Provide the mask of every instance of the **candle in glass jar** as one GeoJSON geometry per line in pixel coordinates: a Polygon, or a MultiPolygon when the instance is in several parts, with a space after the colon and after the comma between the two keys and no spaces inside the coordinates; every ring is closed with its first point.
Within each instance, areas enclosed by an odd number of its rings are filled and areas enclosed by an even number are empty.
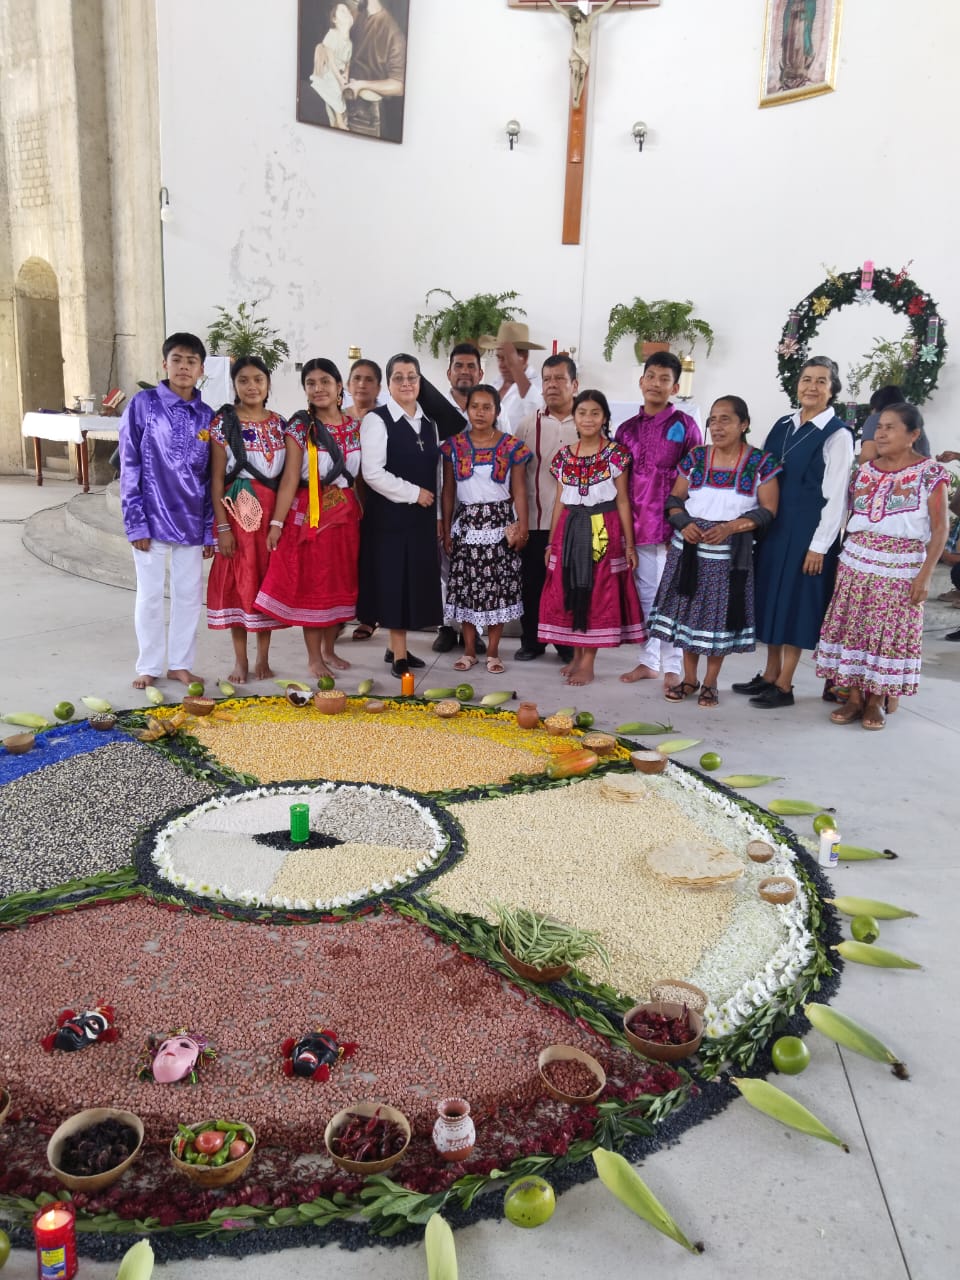
{"type": "Polygon", "coordinates": [[[64,1202],[54,1202],[36,1213],[33,1218],[33,1224],[37,1253],[38,1280],[71,1280],[77,1270],[75,1212],[72,1206],[64,1202]]]}
{"type": "Polygon", "coordinates": [[[874,263],[870,260],[866,260],[863,265],[861,277],[861,284],[860,286],[862,290],[872,290],[874,285],[874,263]]]}
{"type": "Polygon", "coordinates": [[[940,321],[938,316],[936,314],[929,316],[926,338],[926,345],[931,346],[936,346],[938,342],[940,321]]]}
{"type": "Polygon", "coordinates": [[[838,855],[836,847],[840,840],[840,836],[834,828],[827,828],[820,833],[820,842],[818,854],[818,863],[821,867],[830,868],[836,868],[838,864],[838,855]]]}
{"type": "Polygon", "coordinates": [[[401,696],[413,696],[415,688],[415,679],[412,672],[403,672],[401,679],[401,696]]]}
{"type": "Polygon", "coordinates": [[[846,403],[846,422],[852,427],[856,427],[857,423],[858,407],[858,402],[851,401],[846,403]]]}
{"type": "Polygon", "coordinates": [[[798,334],[799,314],[797,311],[791,311],[788,317],[787,336],[790,338],[796,338],[798,334]]]}

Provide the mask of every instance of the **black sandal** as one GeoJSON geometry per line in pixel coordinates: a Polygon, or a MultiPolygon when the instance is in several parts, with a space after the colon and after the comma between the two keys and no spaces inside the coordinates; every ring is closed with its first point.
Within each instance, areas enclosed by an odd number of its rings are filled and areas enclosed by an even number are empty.
{"type": "Polygon", "coordinates": [[[681,682],[664,691],[664,699],[673,702],[681,702],[687,697],[697,692],[700,687],[700,683],[681,682]]]}
{"type": "Polygon", "coordinates": [[[702,708],[714,708],[719,705],[718,688],[716,685],[712,686],[704,684],[701,688],[698,700],[698,706],[702,708]]]}

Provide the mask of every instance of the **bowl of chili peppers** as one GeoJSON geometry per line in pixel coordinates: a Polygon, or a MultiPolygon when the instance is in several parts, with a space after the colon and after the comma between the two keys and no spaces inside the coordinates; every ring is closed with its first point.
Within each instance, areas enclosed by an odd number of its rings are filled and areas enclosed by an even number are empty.
{"type": "Polygon", "coordinates": [[[385,1104],[367,1100],[359,1102],[335,1114],[327,1125],[324,1134],[325,1145],[334,1163],[344,1171],[361,1174],[372,1174],[385,1171],[400,1160],[407,1150],[411,1135],[410,1123],[402,1112],[385,1104]]]}
{"type": "Polygon", "coordinates": [[[646,1057],[662,1062],[674,1062],[687,1058],[696,1052],[702,1040],[704,1027],[702,1015],[686,1004],[675,1001],[651,1001],[633,1006],[623,1017],[625,1033],[630,1044],[646,1057]]]}
{"type": "Polygon", "coordinates": [[[209,1189],[226,1186],[242,1177],[251,1164],[256,1144],[256,1134],[250,1125],[237,1121],[211,1119],[189,1125],[179,1124],[170,1144],[171,1161],[175,1168],[199,1186],[209,1189]]]}

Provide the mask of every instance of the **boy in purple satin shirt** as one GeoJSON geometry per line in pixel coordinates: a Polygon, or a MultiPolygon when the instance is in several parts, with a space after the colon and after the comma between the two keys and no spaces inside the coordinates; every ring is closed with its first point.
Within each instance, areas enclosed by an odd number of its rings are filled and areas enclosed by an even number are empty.
{"type": "Polygon", "coordinates": [[[155,388],[141,391],[130,400],[119,428],[121,506],[127,538],[132,545],[137,579],[135,626],[139,648],[133,687],[141,689],[155,683],[166,667],[166,676],[188,685],[198,678],[192,673],[202,596],[202,561],[213,555],[213,517],[209,478],[210,462],[209,427],[214,411],[201,400],[197,388],[207,353],[201,340],[191,333],[174,333],[163,344],[163,368],[168,377],[155,388]],[[170,560],[170,622],[166,636],[164,624],[164,584],[168,556],[170,560]]]}
{"type": "MultiPolygon", "coordinates": [[[[670,352],[658,352],[647,358],[639,385],[644,398],[640,413],[621,424],[614,435],[617,442],[629,451],[634,462],[628,474],[638,561],[635,578],[645,620],[649,616],[665,565],[667,546],[673,532],[665,518],[665,503],[676,480],[681,459],[703,440],[695,419],[679,410],[669,399],[679,391],[681,361],[670,352]]],[[[626,683],[656,678],[663,669],[665,690],[680,682],[682,655],[679,649],[651,636],[642,649],[640,664],[620,677],[626,683]]]]}

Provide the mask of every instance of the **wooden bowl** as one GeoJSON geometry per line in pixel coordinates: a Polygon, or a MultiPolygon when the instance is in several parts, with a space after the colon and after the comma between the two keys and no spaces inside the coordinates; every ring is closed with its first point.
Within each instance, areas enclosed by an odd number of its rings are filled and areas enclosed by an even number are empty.
{"type": "Polygon", "coordinates": [[[442,718],[452,718],[458,715],[461,709],[461,705],[457,699],[444,699],[434,705],[434,711],[436,715],[442,718]]]}
{"type": "Polygon", "coordinates": [[[348,1172],[360,1174],[373,1174],[382,1172],[396,1164],[407,1153],[411,1135],[411,1128],[408,1120],[402,1112],[388,1105],[369,1100],[365,1100],[335,1114],[324,1129],[324,1141],[329,1156],[337,1167],[348,1172]],[[331,1149],[331,1141],[350,1116],[372,1117],[378,1110],[381,1118],[397,1123],[406,1134],[406,1142],[399,1152],[382,1160],[372,1161],[356,1161],[335,1155],[331,1149]]]}
{"type": "Polygon", "coordinates": [[[757,863],[765,863],[770,861],[774,855],[774,849],[769,843],[759,840],[754,840],[747,843],[746,851],[748,858],[757,863]]]}
{"type": "Polygon", "coordinates": [[[555,1099],[572,1105],[590,1103],[599,1097],[606,1083],[606,1075],[600,1063],[590,1055],[574,1046],[564,1045],[554,1045],[546,1048],[538,1055],[538,1067],[541,1081],[546,1091],[555,1099]],[[544,1069],[549,1063],[557,1061],[575,1061],[585,1065],[597,1079],[597,1088],[589,1094],[583,1095],[567,1094],[553,1085],[544,1073],[544,1069]]]}
{"type": "Polygon", "coordinates": [[[181,704],[184,711],[193,716],[202,717],[210,715],[216,707],[216,699],[201,696],[185,696],[181,704]]]}
{"type": "Polygon", "coordinates": [[[35,733],[26,732],[11,735],[3,739],[2,745],[5,751],[11,754],[24,754],[35,747],[35,733]]]}
{"type": "Polygon", "coordinates": [[[772,904],[786,904],[795,898],[797,890],[796,882],[790,877],[786,876],[773,876],[760,881],[758,888],[759,897],[772,904]]]}
{"type": "Polygon", "coordinates": [[[313,703],[317,710],[324,714],[338,714],[343,712],[347,705],[347,696],[345,692],[336,689],[319,691],[313,695],[313,703]]]}
{"type": "Polygon", "coordinates": [[[662,1001],[652,1000],[634,1006],[623,1015],[623,1023],[626,1036],[631,1045],[644,1056],[662,1062],[677,1062],[689,1057],[697,1051],[703,1038],[704,1026],[702,1016],[688,1004],[687,1008],[690,1023],[697,1033],[693,1038],[681,1044],[659,1044],[643,1038],[632,1031],[628,1024],[632,1017],[640,1011],[651,1012],[673,1018],[680,1016],[683,1010],[683,1004],[675,1001],[662,1001]]]}
{"type": "Polygon", "coordinates": [[[644,774],[662,774],[665,770],[668,762],[666,757],[656,751],[643,750],[632,752],[630,758],[634,769],[644,774]]]}
{"type": "Polygon", "coordinates": [[[546,730],[548,734],[555,736],[567,736],[572,734],[574,725],[574,721],[572,717],[558,714],[554,714],[545,718],[542,722],[542,726],[546,730]]]}
{"type": "Polygon", "coordinates": [[[584,734],[582,740],[583,747],[590,750],[601,756],[609,754],[616,749],[616,738],[609,734],[591,731],[584,734]]]}
{"type": "Polygon", "coordinates": [[[559,980],[569,972],[572,966],[568,964],[563,964],[541,968],[537,968],[526,963],[509,950],[505,944],[501,933],[499,937],[499,944],[502,955],[508,964],[519,976],[536,983],[547,983],[559,980]]]}
{"type": "Polygon", "coordinates": [[[48,1162],[61,1185],[72,1191],[81,1192],[96,1192],[115,1182],[133,1162],[142,1148],[144,1136],[144,1125],[139,1117],[127,1111],[108,1108],[94,1108],[81,1111],[62,1123],[49,1138],[46,1153],[48,1162]],[[127,1159],[110,1169],[96,1175],[80,1176],[67,1174],[59,1169],[59,1160],[66,1140],[75,1134],[94,1125],[112,1119],[126,1124],[134,1129],[137,1135],[137,1146],[127,1159]]]}
{"type": "MultiPolygon", "coordinates": [[[[170,1152],[171,1163],[176,1169],[201,1188],[208,1189],[218,1188],[231,1184],[244,1176],[252,1162],[256,1147],[256,1133],[252,1126],[242,1121],[244,1127],[253,1135],[253,1142],[246,1153],[234,1160],[229,1160],[219,1167],[191,1164],[178,1158],[174,1153],[173,1145],[176,1140],[176,1135],[171,1139],[170,1152]]],[[[187,1126],[195,1130],[208,1121],[200,1121],[187,1126]]]]}
{"type": "Polygon", "coordinates": [[[665,978],[654,981],[650,987],[650,999],[657,1001],[672,1001],[676,1003],[685,1003],[689,1009],[702,1015],[709,1001],[708,994],[698,987],[684,981],[671,978],[665,978]]]}
{"type": "Polygon", "coordinates": [[[0,1087],[0,1125],[2,1125],[9,1111],[12,1101],[10,1093],[7,1089],[0,1087]]]}
{"type": "Polygon", "coordinates": [[[110,712],[97,712],[89,715],[88,719],[88,723],[91,728],[102,731],[106,731],[112,729],[116,723],[116,715],[110,712]]]}

